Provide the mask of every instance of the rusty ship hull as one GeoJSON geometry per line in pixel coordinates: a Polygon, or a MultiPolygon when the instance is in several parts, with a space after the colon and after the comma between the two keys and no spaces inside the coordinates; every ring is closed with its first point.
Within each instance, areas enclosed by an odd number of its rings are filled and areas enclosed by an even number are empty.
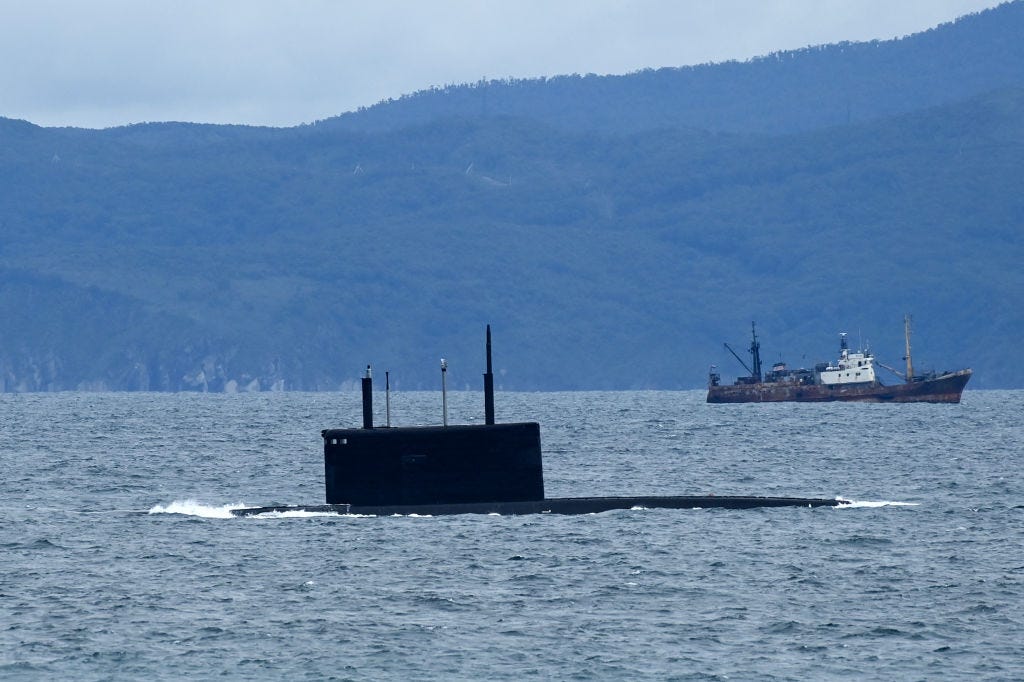
{"type": "Polygon", "coordinates": [[[914,381],[891,385],[884,385],[877,381],[867,384],[835,384],[831,385],[813,384],[809,385],[792,382],[768,382],[744,384],[709,386],[707,403],[796,402],[836,402],[908,403],[913,402],[944,403],[960,403],[962,393],[972,374],[971,368],[914,381]]]}

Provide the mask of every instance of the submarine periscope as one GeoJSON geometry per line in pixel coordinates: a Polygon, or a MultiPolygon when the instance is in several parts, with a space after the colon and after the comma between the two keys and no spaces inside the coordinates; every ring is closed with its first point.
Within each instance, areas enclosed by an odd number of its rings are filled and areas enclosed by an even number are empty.
{"type": "MultiPolygon", "coordinates": [[[[302,512],[368,516],[482,514],[516,515],[533,514],[588,514],[638,508],[669,508],[673,509],[782,507],[787,506],[820,507],[850,504],[844,499],[731,496],[649,496],[545,498],[540,429],[538,422],[495,423],[491,343],[491,325],[486,326],[486,371],[484,375],[485,424],[448,425],[445,408],[442,426],[391,427],[389,413],[387,426],[379,427],[373,424],[372,372],[368,365],[362,384],[363,428],[339,428],[322,430],[326,505],[248,507],[232,510],[234,516],[252,516],[269,513],[302,512]]],[[[442,387],[447,367],[442,359],[442,387]]]]}

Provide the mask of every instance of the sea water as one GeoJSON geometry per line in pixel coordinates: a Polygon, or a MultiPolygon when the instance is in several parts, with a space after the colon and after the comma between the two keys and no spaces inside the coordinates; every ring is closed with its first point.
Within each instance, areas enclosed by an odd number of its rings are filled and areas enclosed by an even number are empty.
{"type": "MultiPolygon", "coordinates": [[[[359,394],[0,394],[0,679],[286,679],[290,680],[609,679],[621,680],[1024,679],[1024,437],[1020,407],[1024,391],[966,391],[961,405],[790,404],[706,405],[701,392],[497,393],[498,421],[540,421],[548,497],[689,494],[842,497],[856,501],[849,508],[626,510],[579,516],[356,517],[293,513],[236,519],[231,507],[323,503],[322,428],[361,425],[359,394]]],[[[395,426],[441,422],[439,394],[394,393],[391,414],[395,426]]],[[[480,423],[482,394],[448,394],[451,423],[480,423]]]]}

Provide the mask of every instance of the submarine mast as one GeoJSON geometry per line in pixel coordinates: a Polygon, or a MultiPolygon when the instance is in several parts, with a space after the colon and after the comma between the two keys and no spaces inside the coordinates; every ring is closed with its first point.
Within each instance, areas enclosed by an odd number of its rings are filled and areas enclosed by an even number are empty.
{"type": "Polygon", "coordinates": [[[447,361],[442,357],[440,361],[441,374],[442,396],[442,406],[443,426],[448,427],[448,414],[446,388],[447,361]]]}
{"type": "Polygon", "coordinates": [[[486,328],[486,371],[484,375],[485,424],[491,425],[495,424],[494,393],[492,363],[491,338],[491,329],[489,323],[486,328]]]}
{"type": "Polygon", "coordinates": [[[373,411],[372,388],[372,372],[371,367],[368,363],[365,375],[361,381],[363,417],[363,429],[373,429],[373,411]]]}

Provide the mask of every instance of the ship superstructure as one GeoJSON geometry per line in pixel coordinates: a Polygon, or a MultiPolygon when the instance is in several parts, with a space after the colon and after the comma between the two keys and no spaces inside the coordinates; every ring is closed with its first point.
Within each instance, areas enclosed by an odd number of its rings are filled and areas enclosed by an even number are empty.
{"type": "Polygon", "coordinates": [[[874,358],[870,352],[866,350],[851,351],[848,346],[846,333],[840,333],[840,352],[838,361],[823,368],[816,368],[817,378],[817,383],[828,385],[841,384],[872,384],[879,383],[874,369],[874,358]]]}

